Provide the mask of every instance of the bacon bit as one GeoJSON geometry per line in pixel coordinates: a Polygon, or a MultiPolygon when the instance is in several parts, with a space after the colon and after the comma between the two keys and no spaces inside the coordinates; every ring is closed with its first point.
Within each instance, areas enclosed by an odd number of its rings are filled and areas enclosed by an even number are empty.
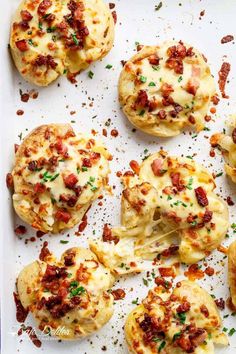
{"type": "Polygon", "coordinates": [[[119,133],[117,129],[112,129],[110,134],[111,134],[112,137],[116,137],[120,134],[119,133]]]}
{"type": "Polygon", "coordinates": [[[64,258],[64,263],[66,267],[75,265],[75,254],[76,256],[75,252],[71,251],[69,252],[67,252],[64,258]]]}
{"type": "Polygon", "coordinates": [[[222,253],[227,255],[228,253],[228,248],[221,245],[217,247],[217,250],[222,253]]]}
{"type": "Polygon", "coordinates": [[[107,130],[106,129],[102,129],[102,132],[103,136],[107,137],[107,130]]]}
{"type": "Polygon", "coordinates": [[[168,98],[171,93],[175,91],[174,90],[172,86],[173,85],[170,85],[166,83],[164,83],[163,85],[162,83],[161,90],[162,94],[164,98],[168,98]]]}
{"type": "Polygon", "coordinates": [[[204,223],[208,223],[212,220],[213,212],[208,210],[207,208],[203,216],[203,218],[202,218],[204,223]]]}
{"type": "Polygon", "coordinates": [[[177,307],[176,310],[177,313],[181,313],[188,312],[190,310],[191,306],[189,302],[187,301],[185,301],[177,307]]]}
{"type": "Polygon", "coordinates": [[[212,95],[211,101],[214,105],[218,105],[218,104],[220,100],[218,96],[214,95],[213,97],[212,95]]]}
{"type": "Polygon", "coordinates": [[[19,323],[23,323],[25,320],[29,312],[28,309],[25,309],[22,304],[20,300],[19,295],[17,293],[13,292],[14,299],[16,307],[16,318],[19,323]]]}
{"type": "Polygon", "coordinates": [[[18,116],[22,116],[24,113],[24,111],[19,109],[19,111],[18,109],[16,113],[18,116]]]}
{"type": "Polygon", "coordinates": [[[19,148],[19,144],[14,144],[14,152],[16,153],[17,152],[19,148]]]}
{"type": "Polygon", "coordinates": [[[211,120],[211,116],[210,115],[206,115],[204,118],[204,119],[206,122],[210,122],[211,120]]]}
{"type": "Polygon", "coordinates": [[[39,255],[39,259],[42,261],[46,261],[48,256],[51,256],[51,252],[49,250],[47,246],[48,246],[48,242],[46,241],[44,242],[39,255]]]}
{"type": "Polygon", "coordinates": [[[28,44],[26,40],[18,40],[20,41],[16,41],[15,44],[18,49],[22,52],[23,52],[27,51],[29,47],[28,48],[28,44]]]}
{"type": "Polygon", "coordinates": [[[167,59],[166,63],[166,67],[170,69],[173,69],[176,74],[183,74],[183,63],[182,59],[178,58],[170,58],[168,59],[167,59]]]}
{"type": "Polygon", "coordinates": [[[73,73],[67,72],[67,79],[73,84],[77,83],[76,76],[78,73],[73,73]]]}
{"type": "Polygon", "coordinates": [[[198,89],[200,85],[199,81],[198,81],[194,78],[190,78],[192,79],[189,79],[188,83],[187,81],[186,91],[194,96],[195,96],[198,89]]]}
{"type": "Polygon", "coordinates": [[[36,183],[34,186],[34,192],[37,194],[44,193],[46,191],[46,187],[45,184],[40,183],[36,183]]]}
{"type": "Polygon", "coordinates": [[[80,223],[78,228],[79,232],[83,232],[85,229],[88,223],[87,216],[86,214],[85,214],[82,219],[81,223],[80,223]]]}
{"type": "Polygon", "coordinates": [[[199,268],[197,264],[193,264],[189,266],[188,270],[184,272],[184,274],[189,280],[193,281],[197,279],[200,279],[204,277],[204,272],[200,269],[199,268]]]}
{"type": "Polygon", "coordinates": [[[30,12],[26,10],[22,10],[20,13],[22,20],[25,21],[29,22],[33,17],[30,12]]]}
{"type": "Polygon", "coordinates": [[[105,224],[103,229],[103,233],[102,236],[103,242],[111,242],[113,241],[116,245],[119,242],[119,238],[117,236],[113,236],[112,233],[111,227],[110,229],[108,225],[109,224],[105,224]]]}
{"type": "Polygon", "coordinates": [[[171,267],[159,267],[158,269],[160,273],[161,276],[164,277],[173,277],[173,279],[176,275],[174,269],[171,267]]]}
{"type": "Polygon", "coordinates": [[[170,177],[171,179],[172,184],[175,188],[176,186],[177,191],[183,191],[185,188],[185,186],[181,183],[180,178],[180,173],[178,172],[174,173],[171,173],[170,177]]]}
{"type": "Polygon", "coordinates": [[[114,289],[116,290],[112,290],[111,294],[113,295],[115,301],[120,300],[125,298],[126,294],[124,290],[122,289],[114,289]]]}
{"type": "Polygon", "coordinates": [[[157,114],[157,116],[160,118],[158,119],[164,120],[165,119],[167,115],[166,111],[162,109],[163,110],[160,110],[157,114]]]}
{"type": "Polygon", "coordinates": [[[226,201],[229,206],[233,206],[235,204],[229,195],[226,199],[226,201]]]}
{"type": "Polygon", "coordinates": [[[221,44],[224,44],[230,42],[234,40],[234,36],[232,35],[228,35],[224,36],[221,40],[221,44]]]}
{"type": "Polygon", "coordinates": [[[21,225],[17,226],[19,227],[16,227],[14,231],[18,236],[26,234],[27,230],[25,226],[21,225]]]}
{"type": "Polygon", "coordinates": [[[199,187],[194,190],[195,192],[196,197],[199,205],[203,207],[207,206],[208,204],[208,200],[207,195],[205,191],[202,187],[199,187]]]}
{"type": "Polygon", "coordinates": [[[148,58],[149,63],[152,65],[159,65],[160,58],[159,58],[157,54],[152,54],[154,55],[150,55],[148,58]]]}
{"type": "Polygon", "coordinates": [[[117,171],[116,174],[116,175],[119,179],[122,175],[122,172],[121,171],[117,171]]]}
{"type": "Polygon", "coordinates": [[[144,46],[145,45],[138,44],[136,48],[138,52],[139,51],[142,50],[144,46]]]}
{"type": "Polygon", "coordinates": [[[161,252],[161,256],[165,257],[169,257],[177,253],[179,249],[179,246],[177,245],[173,245],[175,244],[172,245],[168,248],[161,252]]]}
{"type": "Polygon", "coordinates": [[[6,182],[7,188],[12,189],[14,185],[13,178],[12,174],[11,173],[7,173],[6,178],[6,182]]]}
{"type": "Polygon", "coordinates": [[[207,318],[209,317],[209,312],[206,306],[204,304],[200,306],[200,310],[203,315],[207,318]]]}
{"type": "Polygon", "coordinates": [[[51,0],[44,0],[39,4],[38,8],[37,13],[38,11],[38,15],[43,16],[45,15],[47,10],[48,10],[49,6],[50,8],[52,4],[51,0]]]}
{"type": "Polygon", "coordinates": [[[234,128],[232,132],[232,139],[235,145],[236,143],[236,128],[234,128]]]}
{"type": "Polygon", "coordinates": [[[116,11],[112,11],[112,15],[115,25],[117,22],[117,15],[116,11]]]}
{"type": "Polygon", "coordinates": [[[188,120],[191,124],[195,124],[196,122],[195,117],[192,115],[191,114],[188,118],[188,120]]]}
{"type": "Polygon", "coordinates": [[[54,145],[55,148],[58,154],[63,155],[65,157],[67,157],[68,153],[68,148],[63,144],[61,139],[57,141],[54,145]]]}
{"type": "Polygon", "coordinates": [[[109,3],[109,9],[114,9],[115,8],[115,4],[113,3],[109,3]]]}
{"type": "Polygon", "coordinates": [[[43,237],[46,233],[39,230],[36,232],[37,239],[38,238],[39,238],[43,237]]]}
{"type": "Polygon", "coordinates": [[[149,106],[149,101],[147,93],[145,90],[140,90],[138,93],[138,94],[135,104],[140,107],[143,107],[144,108],[149,106]]]}
{"type": "Polygon", "coordinates": [[[137,161],[133,160],[131,160],[129,164],[131,168],[134,172],[135,174],[139,175],[140,170],[140,166],[137,161]]]}
{"type": "Polygon", "coordinates": [[[123,176],[126,177],[133,177],[134,175],[133,171],[126,171],[123,176]]]}
{"type": "Polygon", "coordinates": [[[216,306],[221,310],[224,310],[225,308],[225,300],[224,302],[223,298],[219,298],[221,299],[216,299],[215,302],[216,306]]]}
{"type": "Polygon", "coordinates": [[[33,65],[40,66],[46,65],[48,67],[52,67],[50,68],[55,69],[58,64],[56,63],[51,55],[44,56],[40,54],[35,60],[33,65]]]}
{"type": "Polygon", "coordinates": [[[215,269],[209,266],[205,269],[205,274],[207,274],[209,276],[213,276],[215,272],[214,270],[215,269]]]}
{"type": "Polygon", "coordinates": [[[167,171],[163,169],[163,160],[161,159],[157,159],[153,160],[153,161],[151,165],[152,170],[155,176],[159,176],[159,177],[163,175],[163,174],[167,171]]]}
{"type": "Polygon", "coordinates": [[[155,283],[157,286],[161,286],[165,288],[166,289],[170,289],[172,285],[172,283],[166,280],[162,277],[156,277],[155,279],[155,283]]]}
{"type": "Polygon", "coordinates": [[[215,114],[216,112],[216,108],[215,107],[211,107],[210,109],[210,113],[215,114]]]}
{"type": "Polygon", "coordinates": [[[229,98],[229,97],[225,92],[225,87],[227,80],[227,78],[229,74],[231,67],[230,63],[224,62],[221,67],[220,71],[218,72],[219,76],[218,85],[219,83],[219,88],[221,92],[223,98],[229,98]]]}
{"type": "Polygon", "coordinates": [[[71,218],[71,214],[68,212],[62,209],[58,209],[56,213],[55,214],[55,218],[59,221],[61,221],[67,224],[71,218]]]}
{"type": "Polygon", "coordinates": [[[211,149],[209,154],[211,158],[212,157],[215,157],[215,153],[214,149],[211,149]]]}
{"type": "Polygon", "coordinates": [[[64,176],[63,175],[63,179],[65,186],[69,189],[73,189],[77,183],[78,181],[78,179],[75,174],[71,173],[70,175],[64,176]]]}
{"type": "Polygon", "coordinates": [[[201,17],[205,15],[205,10],[202,10],[200,13],[200,15],[201,17]]]}

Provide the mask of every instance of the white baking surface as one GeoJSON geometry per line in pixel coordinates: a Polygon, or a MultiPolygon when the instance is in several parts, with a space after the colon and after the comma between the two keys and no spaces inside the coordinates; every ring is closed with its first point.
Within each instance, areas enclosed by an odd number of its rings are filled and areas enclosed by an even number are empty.
{"type": "MultiPolygon", "coordinates": [[[[23,266],[37,258],[43,241],[49,241],[49,248],[59,256],[67,247],[87,245],[87,239],[95,229],[96,236],[100,237],[103,223],[107,222],[114,225],[119,223],[120,198],[121,186],[115,171],[128,169],[128,164],[131,159],[140,161],[144,154],[144,149],[148,149],[149,153],[157,151],[161,146],[172,154],[187,155],[196,153],[196,161],[201,162],[213,172],[221,172],[224,164],[218,152],[214,159],[209,156],[209,137],[213,132],[222,131],[227,115],[236,111],[236,86],[235,43],[220,44],[221,37],[231,33],[236,37],[235,25],[236,1],[163,0],[163,6],[158,12],[154,10],[159,1],[149,0],[115,0],[118,17],[115,45],[110,54],[101,62],[97,62],[89,68],[94,72],[94,79],[88,78],[88,70],[79,76],[77,87],[69,83],[64,77],[47,88],[37,89],[39,93],[38,99],[24,103],[20,101],[19,88],[24,92],[33,88],[20,77],[11,61],[7,48],[10,20],[18,4],[18,0],[5,1],[1,0],[1,40],[0,44],[1,82],[0,92],[1,106],[1,152],[0,156],[1,172],[1,243],[2,247],[1,258],[1,298],[2,354],[18,353],[27,354],[41,353],[60,354],[69,352],[78,354],[109,353],[123,354],[127,353],[123,329],[124,321],[129,311],[134,308],[133,300],[143,298],[149,289],[142,283],[142,278],[146,278],[146,273],[118,281],[116,286],[126,289],[126,298],[116,303],[114,316],[104,328],[89,338],[79,342],[60,343],[56,340],[44,340],[40,349],[36,348],[26,336],[17,337],[16,332],[20,327],[15,318],[15,306],[12,295],[17,274],[23,266]],[[110,117],[111,125],[108,129],[108,137],[103,139],[114,156],[111,166],[110,184],[115,186],[113,197],[106,197],[102,208],[95,203],[88,214],[89,225],[81,237],[76,237],[73,230],[68,235],[47,236],[25,245],[24,239],[20,240],[14,233],[14,226],[21,224],[12,211],[10,194],[5,186],[5,175],[11,168],[14,155],[14,143],[20,143],[19,135],[25,136],[28,131],[41,124],[56,122],[65,122],[76,121],[72,125],[75,130],[85,132],[95,128],[99,135],[110,117]],[[135,53],[135,42],[146,44],[157,44],[164,40],[174,38],[188,42],[203,52],[208,60],[217,82],[219,69],[223,60],[231,62],[231,70],[226,90],[231,95],[229,100],[222,99],[218,106],[215,120],[207,124],[211,131],[202,131],[197,138],[192,138],[188,132],[175,138],[167,139],[152,138],[140,132],[132,132],[133,128],[122,114],[117,99],[117,83],[121,68],[120,60],[125,60],[135,53]],[[120,135],[116,138],[112,138],[109,131],[113,128],[118,129],[120,135]],[[25,113],[22,117],[15,114],[18,109],[23,109],[25,113]],[[70,241],[67,245],[60,244],[61,239],[70,241]],[[205,14],[200,21],[199,13],[205,9],[205,14]],[[108,64],[112,64],[113,68],[109,70],[104,67],[108,64]],[[75,115],[70,115],[70,111],[76,111],[75,115]],[[88,105],[93,101],[93,106],[88,105]]],[[[219,297],[228,298],[227,271],[227,262],[218,264],[225,256],[216,250],[207,260],[208,264],[218,268],[220,273],[201,282],[205,289],[219,297]]],[[[235,187],[224,175],[216,179],[218,192],[224,198],[230,194],[236,203],[235,187]]],[[[230,338],[230,348],[217,348],[216,353],[235,354],[236,350],[236,334],[230,338]]],[[[228,328],[236,327],[236,317],[231,316],[231,312],[227,308],[221,315],[229,315],[224,321],[224,326],[228,328]]],[[[231,223],[235,221],[236,207],[230,207],[231,223]]],[[[231,228],[225,244],[233,240],[235,236],[231,228]]],[[[35,231],[28,228],[28,233],[24,238],[35,236],[35,231]]],[[[34,324],[30,315],[26,324],[34,324]]]]}

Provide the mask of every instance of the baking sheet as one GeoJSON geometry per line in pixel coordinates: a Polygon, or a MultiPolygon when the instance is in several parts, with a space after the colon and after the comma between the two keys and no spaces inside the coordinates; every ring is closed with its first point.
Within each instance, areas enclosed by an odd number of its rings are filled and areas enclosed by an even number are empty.
{"type": "MultiPolygon", "coordinates": [[[[16,353],[29,354],[40,353],[61,354],[70,352],[79,354],[106,353],[126,354],[127,350],[124,338],[123,327],[125,318],[129,311],[134,308],[133,300],[141,299],[147,294],[148,288],[143,283],[142,278],[146,278],[146,274],[125,278],[118,281],[115,287],[123,287],[126,292],[126,298],[116,303],[114,316],[104,328],[92,336],[80,342],[61,343],[56,340],[44,340],[41,349],[36,348],[26,336],[17,336],[20,327],[15,318],[15,306],[12,295],[16,277],[22,267],[37,258],[43,241],[48,241],[50,249],[58,256],[67,248],[74,246],[86,246],[88,237],[92,235],[94,230],[97,237],[101,235],[102,225],[106,222],[115,225],[119,223],[121,186],[115,172],[127,170],[130,159],[140,161],[146,148],[149,154],[158,150],[162,147],[171,154],[195,155],[195,161],[202,163],[212,171],[218,173],[224,170],[221,156],[217,153],[215,159],[209,156],[209,138],[214,132],[222,131],[227,114],[235,112],[236,99],[235,66],[235,42],[222,45],[220,41],[223,36],[230,34],[235,35],[235,23],[236,1],[163,0],[163,5],[159,11],[154,10],[159,1],[149,0],[115,0],[118,17],[115,45],[112,51],[103,61],[94,64],[88,69],[94,72],[93,79],[88,78],[88,70],[80,75],[76,87],[62,78],[47,88],[37,89],[39,97],[26,103],[21,102],[19,90],[25,92],[34,88],[20,77],[11,62],[7,47],[10,20],[18,4],[18,0],[5,1],[1,0],[1,41],[0,45],[1,79],[0,97],[1,107],[1,152],[0,156],[2,201],[1,206],[1,312],[2,354],[16,353]],[[33,128],[39,125],[54,122],[70,122],[75,130],[85,132],[94,129],[101,135],[104,126],[108,131],[108,138],[102,138],[114,157],[110,167],[112,171],[110,181],[114,195],[105,197],[102,208],[95,202],[88,215],[89,225],[80,237],[73,235],[76,228],[69,233],[55,236],[47,236],[25,245],[25,239],[35,235],[35,231],[27,227],[28,233],[20,240],[14,233],[14,227],[23,223],[17,219],[12,211],[10,195],[5,185],[5,175],[11,168],[14,155],[14,143],[18,143],[33,128]],[[121,112],[117,99],[117,85],[119,74],[122,68],[119,60],[125,60],[135,53],[136,48],[135,41],[144,44],[156,44],[171,38],[185,41],[202,51],[208,59],[212,71],[217,82],[219,69],[223,61],[231,62],[231,70],[226,90],[230,95],[230,100],[222,99],[212,122],[208,123],[209,131],[203,131],[196,137],[187,132],[175,138],[169,139],[152,138],[141,132],[132,132],[133,128],[121,112]],[[110,136],[110,132],[114,127],[120,132],[116,139],[110,136]],[[18,109],[24,110],[24,116],[15,115],[18,109]],[[60,244],[60,240],[70,240],[67,245],[60,244]],[[109,128],[104,125],[110,118],[111,122],[109,128]],[[108,63],[114,67],[109,70],[105,68],[108,63]],[[201,10],[205,10],[205,15],[200,17],[201,10]]],[[[227,299],[228,295],[227,274],[227,265],[223,254],[216,251],[207,260],[208,264],[219,270],[218,274],[198,282],[213,295],[227,299]]],[[[218,193],[225,199],[229,194],[236,203],[236,188],[224,175],[216,179],[218,193]]],[[[215,353],[228,354],[236,354],[236,334],[230,338],[231,347],[227,348],[218,348],[215,353]]],[[[231,316],[231,312],[227,309],[222,312],[222,316],[230,315],[224,319],[224,326],[229,329],[236,327],[236,317],[231,316]]],[[[231,223],[235,222],[236,206],[230,208],[231,223]]],[[[235,236],[231,228],[225,245],[234,240],[235,236]]],[[[35,325],[30,315],[26,324],[35,325]]],[[[154,282],[149,282],[151,288],[154,282]]]]}

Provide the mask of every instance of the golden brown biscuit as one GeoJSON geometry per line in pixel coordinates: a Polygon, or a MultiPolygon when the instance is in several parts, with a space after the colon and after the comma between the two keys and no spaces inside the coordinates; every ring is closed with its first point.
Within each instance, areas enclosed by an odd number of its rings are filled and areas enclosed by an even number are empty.
{"type": "Polygon", "coordinates": [[[23,77],[30,82],[40,86],[47,86],[61,75],[67,73],[68,78],[73,81],[76,74],[85,69],[94,61],[101,59],[109,52],[112,47],[114,39],[114,21],[111,13],[107,5],[101,0],[42,0],[23,0],[18,8],[14,17],[11,32],[10,44],[12,55],[18,70],[23,77]]]}
{"type": "Polygon", "coordinates": [[[197,49],[176,41],[169,41],[157,46],[145,46],[135,55],[131,59],[127,61],[121,73],[119,83],[119,99],[125,114],[132,124],[147,133],[152,135],[165,137],[178,135],[187,125],[199,131],[204,128],[204,118],[207,113],[211,99],[215,92],[215,88],[214,81],[211,75],[209,66],[197,49]]]}
{"type": "Polygon", "coordinates": [[[64,252],[59,262],[52,254],[47,255],[43,260],[34,262],[25,267],[18,276],[17,287],[19,298],[24,308],[29,310],[33,315],[37,323],[40,330],[64,340],[73,340],[82,338],[91,334],[99,329],[108,322],[113,313],[113,296],[106,291],[114,284],[114,279],[109,270],[99,263],[96,257],[91,251],[81,248],[71,248],[64,252]]]}
{"type": "Polygon", "coordinates": [[[112,157],[103,145],[92,136],[86,136],[82,134],[76,135],[69,124],[52,124],[41,126],[32,131],[24,140],[17,151],[15,163],[12,173],[14,184],[13,204],[16,212],[21,218],[33,227],[46,233],[49,232],[56,233],[62,230],[72,227],[81,221],[84,215],[92,203],[101,193],[108,182],[109,166],[108,160],[112,157]]]}
{"type": "Polygon", "coordinates": [[[120,273],[135,271],[140,268],[139,262],[143,259],[152,259],[164,252],[179,254],[181,262],[189,264],[195,263],[207,256],[220,245],[226,234],[229,224],[229,218],[227,204],[214,193],[215,185],[213,176],[202,166],[188,158],[168,156],[163,150],[150,156],[142,162],[137,171],[138,175],[126,174],[122,177],[126,189],[122,192],[121,213],[121,225],[111,229],[111,237],[102,241],[95,240],[90,245],[101,261],[109,267],[120,273]],[[122,263],[126,265],[119,271],[117,265],[122,263]],[[122,251],[128,244],[130,249],[126,252],[122,251]],[[133,268],[130,263],[136,263],[133,268]]]}
{"type": "Polygon", "coordinates": [[[214,354],[214,343],[225,345],[229,344],[227,337],[221,330],[222,322],[217,308],[214,301],[208,293],[195,283],[187,281],[182,281],[173,291],[166,289],[164,278],[159,278],[159,285],[153,290],[149,292],[147,297],[129,315],[126,321],[125,328],[125,333],[128,346],[130,353],[137,354],[155,354],[159,353],[168,354],[182,354],[186,353],[205,354],[214,354]]]}

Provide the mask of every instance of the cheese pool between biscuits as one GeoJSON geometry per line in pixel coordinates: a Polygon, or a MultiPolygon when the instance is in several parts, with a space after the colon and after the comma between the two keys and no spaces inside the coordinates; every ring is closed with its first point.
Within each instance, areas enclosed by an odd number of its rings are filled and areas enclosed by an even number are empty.
{"type": "Polygon", "coordinates": [[[71,228],[80,222],[92,203],[102,193],[108,182],[109,166],[109,162],[111,156],[101,142],[95,140],[92,135],[76,134],[69,124],[50,124],[41,126],[32,131],[23,141],[16,153],[15,162],[12,172],[13,184],[13,202],[14,208],[19,217],[36,229],[46,233],[50,232],[55,233],[59,232],[65,229],[71,228]]]}
{"type": "Polygon", "coordinates": [[[149,134],[162,137],[170,137],[180,134],[184,128],[189,127],[199,131],[203,129],[205,124],[204,118],[207,114],[211,98],[215,92],[215,87],[213,78],[208,65],[205,61],[203,55],[195,48],[181,42],[172,41],[168,41],[156,46],[145,46],[135,55],[131,59],[127,61],[121,73],[119,81],[119,99],[123,109],[124,113],[133,125],[139,129],[149,134]]]}

